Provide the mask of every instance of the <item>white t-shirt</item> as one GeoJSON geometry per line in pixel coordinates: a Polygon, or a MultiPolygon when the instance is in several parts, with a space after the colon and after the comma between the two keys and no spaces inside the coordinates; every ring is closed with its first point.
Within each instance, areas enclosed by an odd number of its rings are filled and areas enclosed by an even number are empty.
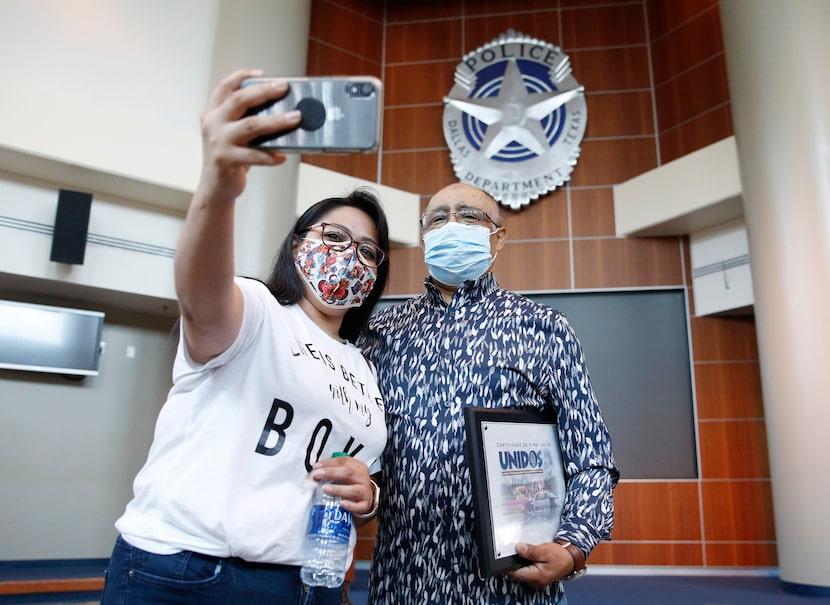
{"type": "MultiPolygon", "coordinates": [[[[237,556],[248,561],[300,565],[302,543],[315,482],[308,477],[311,464],[342,450],[367,463],[371,473],[379,471],[379,458],[386,441],[383,402],[372,371],[356,346],[331,338],[309,319],[299,305],[281,306],[261,282],[237,277],[244,299],[243,322],[235,342],[222,354],[202,365],[189,358],[181,336],[173,369],[173,386],[159,415],[148,459],[134,481],[134,497],[115,526],[129,543],[139,548],[162,555],[188,550],[219,557],[237,556]]],[[[350,553],[357,539],[353,528],[350,553]]]]}

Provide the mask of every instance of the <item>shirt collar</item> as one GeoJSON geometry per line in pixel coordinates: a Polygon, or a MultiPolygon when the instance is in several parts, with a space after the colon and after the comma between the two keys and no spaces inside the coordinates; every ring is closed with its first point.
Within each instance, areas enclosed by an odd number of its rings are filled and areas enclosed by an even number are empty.
{"type": "MultiPolygon", "coordinates": [[[[483,299],[498,289],[498,285],[492,272],[488,270],[486,273],[475,280],[469,280],[462,283],[453,295],[452,301],[453,303],[462,305],[476,302],[483,299]]],[[[437,286],[433,282],[431,277],[427,277],[424,281],[427,299],[431,304],[441,306],[446,306],[442,293],[437,286]]]]}

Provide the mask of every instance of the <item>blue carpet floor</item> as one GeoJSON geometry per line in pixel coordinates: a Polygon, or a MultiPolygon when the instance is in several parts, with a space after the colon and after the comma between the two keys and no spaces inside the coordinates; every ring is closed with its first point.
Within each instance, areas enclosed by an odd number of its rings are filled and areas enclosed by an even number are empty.
{"type": "MultiPolygon", "coordinates": [[[[627,575],[600,573],[595,569],[587,575],[565,586],[569,605],[830,605],[830,596],[807,596],[785,591],[777,577],[768,575],[713,575],[703,576],[694,574],[680,575],[627,575]]],[[[97,605],[99,594],[43,595],[0,595],[0,605],[22,605],[28,603],[51,603],[55,605],[97,605]]],[[[368,605],[367,585],[368,581],[368,570],[364,568],[356,570],[356,580],[350,585],[349,596],[352,605],[368,605]]],[[[406,605],[446,605],[446,603],[433,601],[426,594],[423,601],[406,605]]],[[[818,591],[826,595],[827,589],[818,591]]]]}
{"type": "MultiPolygon", "coordinates": [[[[654,575],[642,576],[589,574],[565,586],[569,605],[825,605],[830,604],[830,597],[807,596],[784,591],[778,578],[767,576],[699,576],[695,575],[675,576],[654,575]]],[[[355,582],[350,586],[349,597],[352,605],[367,605],[367,571],[357,569],[355,582]]],[[[433,603],[426,599],[421,603],[411,605],[445,605],[441,603],[433,603]]]]}
{"type": "Polygon", "coordinates": [[[581,579],[566,586],[569,605],[632,605],[637,604],[660,605],[800,605],[830,603],[830,597],[811,597],[785,592],[776,577],[719,576],[631,576],[587,575],[581,579]]]}

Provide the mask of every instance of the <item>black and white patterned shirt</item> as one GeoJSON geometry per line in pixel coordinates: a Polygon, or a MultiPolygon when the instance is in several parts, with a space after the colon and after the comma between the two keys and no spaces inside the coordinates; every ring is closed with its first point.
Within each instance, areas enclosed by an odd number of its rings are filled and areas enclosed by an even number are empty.
{"type": "Polygon", "coordinates": [[[473,535],[473,511],[463,412],[464,406],[555,408],[568,490],[560,529],[550,539],[565,538],[589,553],[601,539],[609,538],[614,516],[612,491],[619,475],[611,450],[611,441],[591,386],[579,342],[565,317],[554,309],[498,287],[491,273],[460,285],[448,306],[430,279],[425,280],[425,294],[374,314],[367,332],[359,343],[377,368],[381,391],[385,399],[388,442],[382,458],[384,488],[378,520],[378,530],[370,581],[370,602],[382,605],[413,605],[423,603],[447,605],[517,604],[526,605],[557,603],[563,590],[560,581],[540,591],[501,575],[483,579],[478,569],[478,554],[473,535]]]}

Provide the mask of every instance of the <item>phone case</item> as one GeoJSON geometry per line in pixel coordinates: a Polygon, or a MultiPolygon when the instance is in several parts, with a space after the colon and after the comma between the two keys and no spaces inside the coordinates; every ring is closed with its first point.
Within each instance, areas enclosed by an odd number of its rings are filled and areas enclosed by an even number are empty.
{"type": "MultiPolygon", "coordinates": [[[[370,152],[376,149],[380,143],[382,84],[378,78],[353,76],[349,77],[313,77],[285,78],[289,83],[289,91],[285,97],[273,103],[253,109],[249,114],[266,114],[281,113],[297,109],[302,112],[302,120],[298,129],[257,138],[250,145],[282,152],[326,152],[339,153],[370,152]]],[[[255,85],[275,78],[253,78],[243,81],[242,87],[255,85]]]]}

